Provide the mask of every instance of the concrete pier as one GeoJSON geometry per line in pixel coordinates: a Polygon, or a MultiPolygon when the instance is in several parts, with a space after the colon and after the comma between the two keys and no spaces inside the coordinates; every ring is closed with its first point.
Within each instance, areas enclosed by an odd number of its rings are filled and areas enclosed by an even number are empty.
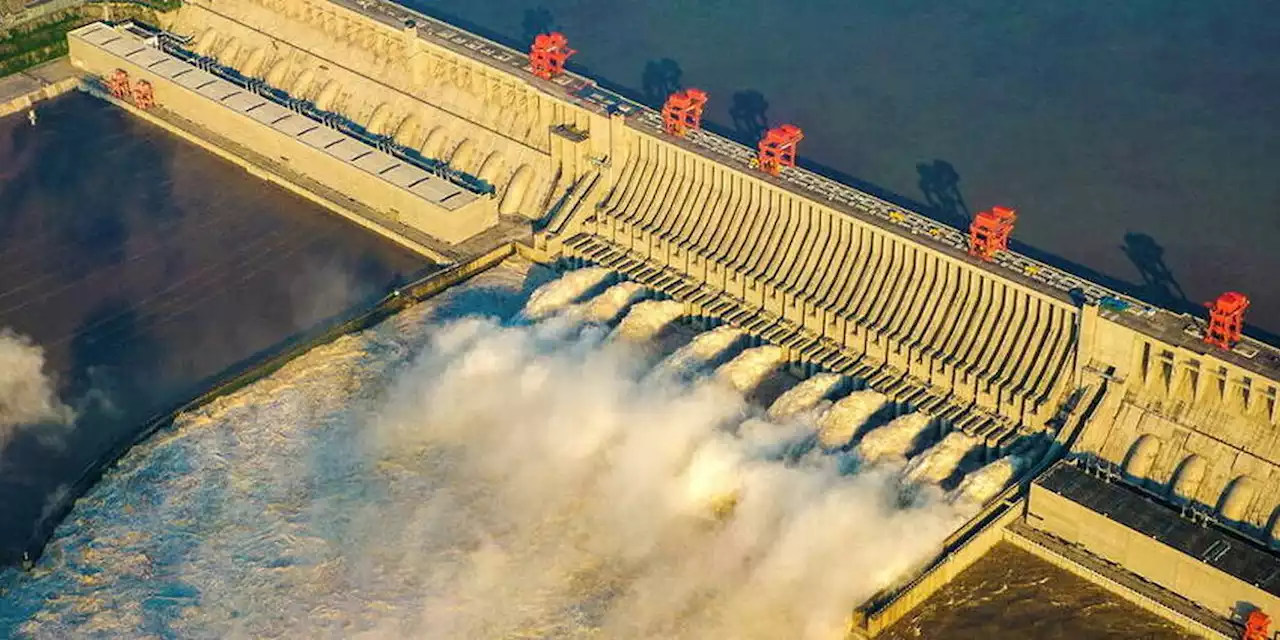
{"type": "Polygon", "coordinates": [[[71,65],[67,58],[60,58],[38,66],[0,79],[0,117],[28,110],[40,102],[58,96],[75,89],[79,84],[79,71],[71,65]]]}

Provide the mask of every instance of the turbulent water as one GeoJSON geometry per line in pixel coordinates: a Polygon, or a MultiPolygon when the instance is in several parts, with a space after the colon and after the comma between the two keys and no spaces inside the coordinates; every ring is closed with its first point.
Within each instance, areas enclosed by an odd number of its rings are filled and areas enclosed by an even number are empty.
{"type": "Polygon", "coordinates": [[[783,353],[781,348],[773,345],[764,345],[745,350],[730,361],[716,370],[716,376],[741,393],[748,393],[760,386],[764,379],[775,371],[782,362],[783,353]]]}
{"type": "MultiPolygon", "coordinates": [[[[72,636],[550,638],[840,638],[851,607],[918,567],[977,505],[932,491],[905,492],[902,463],[853,465],[853,452],[779,457],[780,447],[817,434],[818,424],[771,422],[762,408],[750,407],[734,384],[778,365],[772,346],[748,350],[732,365],[686,379],[652,376],[644,346],[623,335],[567,317],[532,323],[514,301],[525,274],[508,265],[364,332],[316,349],[259,383],[189,414],[127,456],[75,507],[32,574],[10,571],[1,577],[0,636],[59,638],[72,636]]],[[[869,432],[917,434],[926,424],[909,416],[869,432]]],[[[729,331],[712,331],[691,342],[728,348],[729,331]]],[[[551,315],[582,293],[537,302],[551,315]]],[[[1002,475],[992,472],[983,486],[999,486],[1002,475]]]]}
{"type": "Polygon", "coordinates": [[[819,420],[819,441],[823,446],[834,449],[850,444],[859,428],[886,405],[887,399],[883,394],[870,390],[861,390],[850,394],[839,400],[829,408],[819,420]]]}
{"type": "Polygon", "coordinates": [[[818,373],[803,381],[790,389],[771,404],[767,415],[771,420],[782,421],[797,417],[818,407],[842,383],[842,377],[836,374],[824,373],[818,373]]]}

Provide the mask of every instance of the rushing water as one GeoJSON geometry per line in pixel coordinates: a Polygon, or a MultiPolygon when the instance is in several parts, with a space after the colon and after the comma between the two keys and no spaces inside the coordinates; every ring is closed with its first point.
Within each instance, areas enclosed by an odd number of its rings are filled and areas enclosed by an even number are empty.
{"type": "MultiPolygon", "coordinates": [[[[894,449],[887,464],[860,464],[851,452],[788,447],[818,434],[821,415],[775,423],[743,396],[780,365],[776,346],[750,347],[725,364],[683,377],[653,375],[652,347],[638,336],[556,312],[533,322],[522,291],[542,273],[511,262],[370,329],[315,349],[259,383],[178,418],[174,426],[131,452],[76,506],[31,574],[10,570],[0,577],[0,635],[57,638],[72,636],[503,637],[840,638],[849,608],[916,569],[978,505],[949,499],[930,477],[912,482],[894,449]]],[[[666,308],[635,304],[619,324],[647,328],[669,321],[666,308]]],[[[547,310],[548,297],[580,285],[585,275],[571,274],[541,287],[530,306],[547,310]]],[[[869,429],[864,444],[880,433],[919,433],[925,423],[911,418],[869,429]]],[[[725,330],[711,330],[700,342],[727,345],[725,330]]],[[[984,484],[1004,486],[1013,476],[989,473],[984,484]]],[[[808,386],[834,391],[829,375],[808,386]]],[[[679,349],[668,360],[689,362],[679,349]]]]}
{"type": "Polygon", "coordinates": [[[86,468],[132,434],[154,413],[196,393],[221,371],[331,317],[380,297],[397,279],[428,269],[431,263],[155,127],[89,95],[74,93],[38,105],[39,117],[34,127],[21,113],[0,119],[0,563],[16,561],[29,544],[38,544],[46,520],[55,517],[64,496],[86,468]],[[8,330],[39,347],[44,379],[77,415],[73,425],[50,432],[12,424],[7,395],[14,385],[34,385],[36,380],[5,345],[8,330]]]}

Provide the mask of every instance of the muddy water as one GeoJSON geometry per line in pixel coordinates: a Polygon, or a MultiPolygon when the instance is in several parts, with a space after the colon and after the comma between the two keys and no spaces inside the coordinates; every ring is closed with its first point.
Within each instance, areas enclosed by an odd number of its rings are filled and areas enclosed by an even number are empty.
{"type": "Polygon", "coordinates": [[[1135,640],[1190,640],[1194,637],[1156,616],[1125,602],[1104,589],[1061,569],[1055,567],[1012,545],[1003,542],[881,636],[885,640],[1007,638],[1054,640],[1098,639],[1135,640]]]}

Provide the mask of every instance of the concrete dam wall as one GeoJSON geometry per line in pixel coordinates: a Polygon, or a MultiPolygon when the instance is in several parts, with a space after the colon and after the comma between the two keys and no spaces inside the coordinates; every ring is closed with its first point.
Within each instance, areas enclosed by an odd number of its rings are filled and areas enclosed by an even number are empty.
{"type": "Polygon", "coordinates": [[[196,0],[163,17],[161,27],[186,38],[182,46],[313,108],[357,123],[363,130],[492,186],[492,193],[461,193],[466,205],[444,205],[446,196],[391,200],[383,192],[395,189],[356,172],[394,175],[400,155],[384,158],[353,147],[351,157],[315,152],[311,140],[279,137],[285,119],[247,126],[256,104],[228,94],[199,97],[177,77],[183,71],[135,46],[113,50],[86,27],[72,34],[71,58],[87,72],[104,78],[119,68],[156,86],[156,117],[178,116],[218,130],[219,134],[289,162],[308,176],[329,176],[342,193],[446,243],[461,244],[516,215],[536,228],[528,253],[568,266],[597,265],[683,306],[683,316],[725,322],[778,347],[795,371],[840,373],[910,409],[936,417],[941,432],[960,431],[983,444],[991,461],[1032,437],[1056,442],[1050,453],[1107,470],[1171,505],[1192,507],[1262,545],[1274,544],[1280,533],[1280,443],[1277,438],[1280,350],[1248,338],[1229,351],[1204,344],[1204,320],[1159,309],[1013,252],[1000,252],[991,263],[969,255],[962,232],[796,167],[772,177],[751,167],[754,150],[698,129],[680,138],[663,133],[659,115],[570,72],[545,81],[530,74],[528,56],[390,3],[310,0],[196,0]]]}
{"type": "MultiPolygon", "coordinates": [[[[1268,528],[1280,480],[1274,479],[1277,376],[1275,350],[1251,341],[1235,352],[1211,350],[1184,329],[1196,321],[1132,301],[1129,312],[1105,312],[1094,303],[1111,292],[1010,253],[993,265],[967,255],[960,232],[795,168],[776,178],[748,168],[751,150],[700,130],[680,139],[661,134],[653,112],[599,89],[588,79],[568,73],[548,82],[528,74],[526,55],[395,6],[301,0],[192,2],[163,17],[162,27],[190,38],[191,49],[327,110],[493,184],[498,212],[547,222],[536,242],[549,255],[604,263],[690,304],[690,313],[737,319],[746,328],[780,338],[791,360],[875,379],[878,387],[995,443],[1016,433],[1041,430],[1066,408],[1063,403],[1107,382],[1107,396],[1075,447],[1122,466],[1142,436],[1161,445],[1143,477],[1169,486],[1179,466],[1210,468],[1197,483],[1182,482],[1198,501],[1217,508],[1230,484],[1251,487],[1245,521],[1268,528]],[[1083,305],[1069,289],[1085,292],[1083,305]]],[[[469,218],[462,231],[423,230],[452,241],[496,223],[496,217],[467,209],[446,219],[469,218]]],[[[102,75],[119,61],[92,60],[87,47],[74,47],[73,60],[102,75]]],[[[157,102],[177,109],[180,94],[158,91],[157,102]]],[[[209,109],[192,104],[185,111],[209,121],[209,109]]]]}

